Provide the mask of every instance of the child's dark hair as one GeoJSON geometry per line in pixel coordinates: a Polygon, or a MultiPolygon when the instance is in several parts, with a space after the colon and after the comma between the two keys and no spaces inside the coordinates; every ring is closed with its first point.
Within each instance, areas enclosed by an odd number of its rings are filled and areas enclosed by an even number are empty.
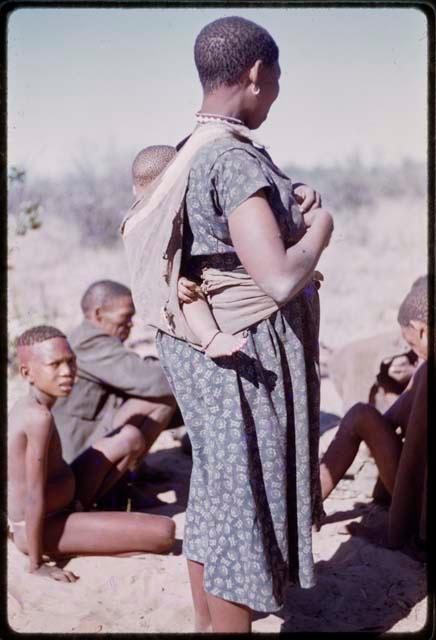
{"type": "Polygon", "coordinates": [[[254,64],[259,58],[265,65],[271,65],[278,60],[279,50],[275,42],[271,36],[265,29],[253,22],[244,18],[234,16],[217,19],[205,26],[196,38],[194,49],[195,62],[204,91],[208,94],[221,85],[232,85],[237,84],[242,74],[254,64]]]}
{"type": "Polygon", "coordinates": [[[25,331],[16,338],[16,347],[32,346],[35,344],[40,343],[55,338],[66,338],[65,334],[53,326],[45,325],[38,325],[25,331]]]}
{"type": "Polygon", "coordinates": [[[158,176],[177,153],[174,147],[166,145],[156,145],[147,147],[141,150],[134,159],[132,166],[132,181],[135,186],[145,187],[150,182],[158,176]]]}
{"type": "Polygon", "coordinates": [[[417,279],[413,284],[411,289],[403,301],[399,309],[397,318],[400,325],[404,327],[408,327],[411,321],[416,320],[428,323],[428,296],[427,292],[428,286],[428,277],[425,275],[417,279]]]}

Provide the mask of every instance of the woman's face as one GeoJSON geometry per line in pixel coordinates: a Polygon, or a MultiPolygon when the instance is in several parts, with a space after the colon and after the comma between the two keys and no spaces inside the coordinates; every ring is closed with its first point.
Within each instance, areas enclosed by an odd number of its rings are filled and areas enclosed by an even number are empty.
{"type": "Polygon", "coordinates": [[[247,126],[251,129],[257,129],[266,119],[272,105],[279,95],[279,80],[281,73],[280,67],[277,60],[273,65],[269,66],[265,65],[261,65],[258,76],[257,85],[259,92],[257,95],[253,95],[250,111],[245,118],[247,126]]]}

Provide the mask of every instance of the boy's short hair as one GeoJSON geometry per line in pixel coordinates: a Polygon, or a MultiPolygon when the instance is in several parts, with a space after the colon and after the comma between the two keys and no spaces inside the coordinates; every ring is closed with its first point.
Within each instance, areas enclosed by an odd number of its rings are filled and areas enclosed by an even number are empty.
{"type": "Polygon", "coordinates": [[[133,162],[132,167],[132,181],[135,186],[143,187],[157,177],[174,157],[177,152],[174,147],[166,145],[157,145],[144,148],[138,153],[133,162]]]}
{"type": "Polygon", "coordinates": [[[404,327],[409,326],[410,322],[414,320],[422,321],[428,325],[428,277],[425,275],[417,279],[413,284],[409,292],[400,306],[397,319],[399,324],[404,327]]]}
{"type": "Polygon", "coordinates": [[[218,19],[206,25],[197,36],[194,47],[194,57],[199,77],[205,93],[209,93],[222,85],[230,86],[237,84],[242,74],[254,64],[259,58],[265,64],[270,66],[278,60],[279,50],[273,38],[264,28],[249,20],[235,16],[218,19]]]}
{"type": "Polygon", "coordinates": [[[126,286],[118,282],[110,280],[101,280],[93,283],[89,286],[83,295],[81,301],[81,308],[86,318],[92,310],[106,305],[114,299],[131,296],[131,290],[126,286]]]}
{"type": "Polygon", "coordinates": [[[16,339],[16,348],[31,346],[55,338],[62,338],[66,339],[66,335],[55,327],[47,325],[39,325],[28,329],[21,334],[16,339]]]}

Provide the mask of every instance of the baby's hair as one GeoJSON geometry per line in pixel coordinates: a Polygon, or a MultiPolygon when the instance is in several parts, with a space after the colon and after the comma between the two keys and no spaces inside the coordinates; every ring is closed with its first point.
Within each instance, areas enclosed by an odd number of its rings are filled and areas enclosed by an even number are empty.
{"type": "Polygon", "coordinates": [[[400,306],[398,313],[398,321],[401,326],[406,327],[410,324],[411,321],[416,320],[428,323],[428,297],[427,293],[428,283],[428,277],[425,275],[418,278],[413,284],[409,292],[400,306]]]}
{"type": "Polygon", "coordinates": [[[101,280],[93,283],[88,287],[81,299],[81,307],[85,317],[88,317],[90,312],[99,307],[105,306],[113,300],[118,298],[131,296],[131,290],[126,286],[120,283],[110,280],[101,280]]]}
{"type": "Polygon", "coordinates": [[[195,62],[201,83],[206,94],[210,93],[220,86],[225,85],[229,86],[237,84],[242,74],[253,66],[256,61],[260,59],[266,65],[272,66],[278,59],[279,50],[271,35],[262,27],[251,21],[237,16],[232,16],[218,19],[206,25],[200,32],[196,39],[194,47],[194,54],[195,62]]]}
{"type": "Polygon", "coordinates": [[[157,177],[174,157],[177,152],[174,147],[166,145],[156,145],[144,148],[138,153],[133,162],[132,167],[132,178],[133,184],[137,187],[143,187],[157,177]]]}
{"type": "Polygon", "coordinates": [[[29,346],[55,338],[66,338],[65,334],[53,326],[45,325],[40,325],[28,329],[18,336],[16,340],[16,346],[17,348],[29,346]]]}

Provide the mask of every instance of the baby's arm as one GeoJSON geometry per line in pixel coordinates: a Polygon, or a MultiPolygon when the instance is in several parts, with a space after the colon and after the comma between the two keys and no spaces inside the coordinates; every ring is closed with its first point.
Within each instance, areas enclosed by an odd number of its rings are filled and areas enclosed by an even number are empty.
{"type": "Polygon", "coordinates": [[[48,409],[42,407],[29,410],[28,419],[28,428],[26,429],[27,441],[25,461],[26,480],[25,517],[26,534],[29,558],[29,572],[44,577],[49,577],[53,579],[67,582],[75,580],[70,578],[71,572],[64,571],[56,566],[46,566],[43,561],[43,545],[45,510],[45,492],[47,477],[47,463],[49,446],[54,427],[53,419],[48,409]]]}
{"type": "Polygon", "coordinates": [[[212,358],[223,356],[229,356],[242,348],[246,341],[246,339],[221,332],[218,327],[204,295],[199,286],[185,278],[180,278],[179,283],[178,292],[180,301],[184,303],[182,309],[187,322],[194,334],[198,337],[206,355],[212,358]]]}

